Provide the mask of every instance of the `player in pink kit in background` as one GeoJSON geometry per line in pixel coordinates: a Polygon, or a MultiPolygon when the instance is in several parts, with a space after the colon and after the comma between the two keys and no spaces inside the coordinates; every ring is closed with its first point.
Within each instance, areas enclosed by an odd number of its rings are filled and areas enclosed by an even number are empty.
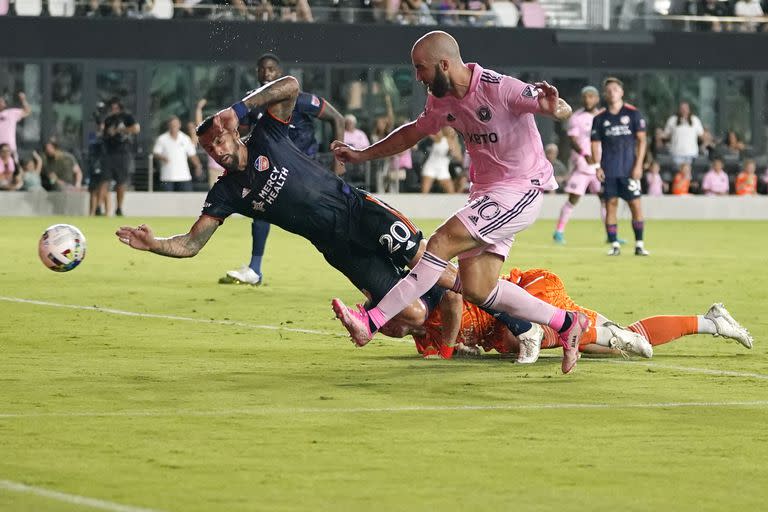
{"type": "Polygon", "coordinates": [[[334,311],[358,346],[365,345],[380,327],[437,281],[451,258],[459,256],[459,276],[452,290],[462,293],[467,300],[482,307],[535,323],[548,325],[559,332],[565,353],[562,368],[565,374],[574,367],[578,358],[578,342],[588,322],[583,314],[556,308],[539,300],[513,284],[498,279],[499,272],[517,233],[533,223],[542,207],[542,192],[556,188],[552,167],[545,157],[542,142],[534,120],[534,113],[546,114],[564,122],[571,114],[571,107],[559,97],[557,89],[545,82],[530,84],[484,69],[479,64],[464,64],[458,44],[453,37],[443,31],[433,31],[425,35],[414,44],[411,54],[417,80],[427,86],[429,94],[424,111],[416,121],[403,125],[375,144],[365,148],[356,149],[336,140],[331,147],[339,161],[354,163],[391,156],[402,151],[445,126],[450,126],[462,135],[471,158],[470,179],[472,186],[467,204],[441,225],[428,241],[427,250],[408,276],[398,282],[375,308],[355,310],[347,307],[338,299],[333,300],[334,311]]]}
{"type": "Polygon", "coordinates": [[[581,92],[582,108],[573,113],[569,120],[567,133],[572,147],[570,159],[570,168],[571,172],[564,190],[570,195],[562,208],[553,238],[556,243],[565,244],[564,231],[573,211],[581,197],[588,191],[596,194],[600,192],[601,184],[596,175],[596,168],[592,159],[590,138],[593,119],[599,110],[599,92],[594,86],[585,86],[581,92]]]}

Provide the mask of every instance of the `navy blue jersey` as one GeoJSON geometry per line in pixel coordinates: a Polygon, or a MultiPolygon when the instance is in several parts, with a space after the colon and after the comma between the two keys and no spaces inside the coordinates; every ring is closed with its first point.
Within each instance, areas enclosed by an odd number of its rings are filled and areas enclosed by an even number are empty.
{"type": "Polygon", "coordinates": [[[313,157],[318,153],[318,144],[315,137],[315,129],[313,119],[317,118],[322,112],[325,107],[325,100],[315,95],[304,92],[300,92],[292,115],[290,124],[289,137],[300,150],[308,156],[313,157]]]}
{"type": "Polygon", "coordinates": [[[256,118],[250,136],[246,142],[247,152],[247,163],[245,171],[229,171],[217,181],[207,196],[202,213],[222,220],[234,213],[264,220],[307,239],[320,248],[332,245],[336,242],[346,240],[357,230],[357,225],[351,226],[350,218],[360,210],[364,195],[361,191],[351,187],[301,152],[289,139],[289,125],[267,112],[260,116],[253,111],[251,119],[256,118]]]}
{"type": "Polygon", "coordinates": [[[629,177],[635,161],[636,133],[646,131],[645,121],[639,111],[630,105],[624,104],[617,114],[611,114],[606,108],[596,116],[593,121],[591,135],[591,141],[601,141],[602,151],[602,156],[600,164],[607,177],[629,177]]]}

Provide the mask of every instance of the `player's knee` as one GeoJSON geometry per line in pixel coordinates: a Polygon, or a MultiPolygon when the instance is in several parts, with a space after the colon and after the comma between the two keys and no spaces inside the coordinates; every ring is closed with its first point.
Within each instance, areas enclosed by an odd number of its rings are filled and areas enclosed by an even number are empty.
{"type": "Polygon", "coordinates": [[[394,318],[398,323],[413,327],[417,327],[423,324],[425,320],[427,312],[425,307],[422,301],[418,300],[408,306],[397,315],[394,318]]]}
{"type": "Polygon", "coordinates": [[[463,285],[462,294],[465,299],[470,302],[474,304],[479,305],[483,304],[488,298],[492,290],[492,288],[485,286],[469,286],[463,285]]]}

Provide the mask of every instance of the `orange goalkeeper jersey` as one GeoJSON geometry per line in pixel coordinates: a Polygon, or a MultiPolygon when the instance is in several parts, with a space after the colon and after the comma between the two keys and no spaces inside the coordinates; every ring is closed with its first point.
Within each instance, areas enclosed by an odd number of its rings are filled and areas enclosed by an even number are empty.
{"type": "MultiPolygon", "coordinates": [[[[568,295],[561,279],[554,273],[544,269],[531,269],[524,271],[514,268],[503,278],[523,288],[532,295],[556,307],[567,310],[584,312],[590,320],[590,324],[594,327],[597,317],[597,312],[578,306],[568,295]]],[[[510,352],[506,326],[475,305],[463,300],[461,326],[456,342],[470,346],[479,345],[487,351],[494,349],[502,353],[510,352]]],[[[442,327],[440,308],[435,308],[430,314],[425,323],[426,332],[424,336],[413,336],[420,354],[427,355],[438,353],[442,342],[442,327]]]]}

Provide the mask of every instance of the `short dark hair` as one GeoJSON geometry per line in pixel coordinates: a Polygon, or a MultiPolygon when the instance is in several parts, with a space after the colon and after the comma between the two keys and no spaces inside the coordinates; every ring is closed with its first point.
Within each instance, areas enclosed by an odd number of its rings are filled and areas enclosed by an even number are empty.
{"type": "Polygon", "coordinates": [[[202,121],[196,128],[196,135],[199,137],[203,136],[213,125],[214,121],[214,116],[209,116],[202,121]]]}
{"type": "Polygon", "coordinates": [[[608,84],[613,83],[617,84],[618,85],[623,89],[624,85],[622,81],[618,78],[613,76],[609,76],[604,79],[602,84],[603,88],[607,86],[608,84]]]}
{"type": "Polygon", "coordinates": [[[278,56],[272,53],[268,52],[263,54],[258,58],[257,62],[257,66],[260,66],[264,60],[273,60],[279,66],[281,62],[278,56]]]}

